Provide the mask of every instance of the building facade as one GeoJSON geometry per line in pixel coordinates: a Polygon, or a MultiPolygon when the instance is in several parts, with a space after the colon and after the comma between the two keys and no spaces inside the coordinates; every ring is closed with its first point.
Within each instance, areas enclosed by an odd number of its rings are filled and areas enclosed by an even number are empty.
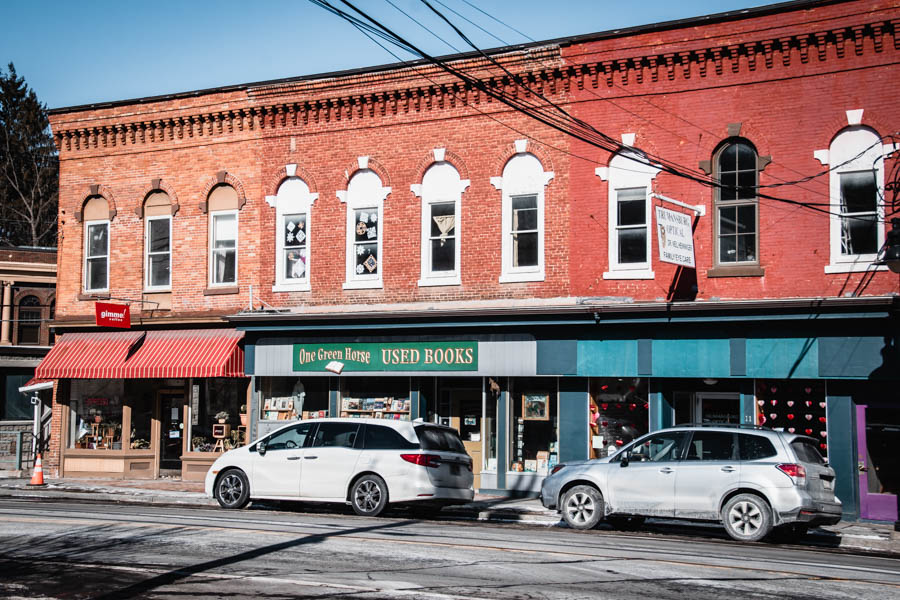
{"type": "Polygon", "coordinates": [[[475,462],[479,489],[533,494],[554,462],[602,456],[646,431],[681,422],[723,422],[781,427],[816,437],[838,473],[838,490],[848,518],[896,519],[900,472],[896,461],[898,276],[878,263],[894,204],[898,116],[890,84],[900,43],[900,3],[847,1],[794,3],[491,51],[493,62],[470,55],[452,61],[478,83],[461,82],[433,64],[390,66],[52,111],[51,122],[60,153],[60,276],[55,327],[72,351],[48,355],[37,375],[57,380],[53,420],[59,432],[50,467],[66,477],[99,472],[156,477],[170,469],[198,479],[219,450],[297,418],[339,415],[440,421],[458,427],[475,462]],[[597,131],[592,143],[533,120],[527,106],[554,104],[597,131]],[[130,306],[131,331],[97,329],[97,301],[130,306]],[[687,238],[694,266],[670,254],[687,238]],[[80,355],[105,359],[96,372],[80,355]],[[212,356],[200,369],[192,356],[212,356]]]}

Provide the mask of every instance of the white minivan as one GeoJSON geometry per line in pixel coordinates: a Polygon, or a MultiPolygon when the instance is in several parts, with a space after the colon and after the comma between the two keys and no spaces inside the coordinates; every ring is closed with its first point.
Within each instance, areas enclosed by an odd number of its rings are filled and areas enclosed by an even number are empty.
{"type": "Polygon", "coordinates": [[[223,508],[236,509],[244,507],[251,499],[267,499],[338,503],[349,503],[358,515],[377,516],[390,504],[404,504],[426,509],[470,502],[474,498],[472,460],[466,452],[456,430],[436,424],[394,420],[350,418],[327,418],[294,422],[267,435],[249,445],[226,452],[213,463],[205,479],[205,494],[215,498],[223,508]]]}

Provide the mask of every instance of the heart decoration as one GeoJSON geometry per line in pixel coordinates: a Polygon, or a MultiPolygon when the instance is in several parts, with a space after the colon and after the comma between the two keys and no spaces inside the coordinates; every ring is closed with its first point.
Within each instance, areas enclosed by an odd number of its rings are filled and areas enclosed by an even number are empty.
{"type": "Polygon", "coordinates": [[[759,415],[759,423],[757,424],[761,425],[766,423],[766,417],[763,415],[759,415]]]}
{"type": "Polygon", "coordinates": [[[804,388],[804,390],[806,394],[810,394],[812,392],[812,388],[808,386],[804,388]]]}
{"type": "Polygon", "coordinates": [[[811,407],[812,405],[812,401],[806,399],[805,404],[807,407],[811,407]]]}
{"type": "Polygon", "coordinates": [[[786,403],[788,407],[792,407],[794,405],[794,401],[790,400],[786,402],[786,403]]]}
{"type": "Polygon", "coordinates": [[[608,404],[607,403],[603,403],[602,402],[601,407],[604,411],[607,410],[608,406],[608,404]]]}
{"type": "Polygon", "coordinates": [[[787,429],[789,433],[793,433],[795,432],[795,428],[791,427],[787,429]]]}
{"type": "Polygon", "coordinates": [[[789,420],[793,420],[795,415],[791,413],[792,414],[787,414],[788,421],[789,420]]]}
{"type": "Polygon", "coordinates": [[[629,410],[635,410],[636,406],[636,404],[635,403],[631,403],[629,406],[629,410]]]}
{"type": "Polygon", "coordinates": [[[608,421],[602,421],[601,424],[601,426],[605,428],[608,427],[608,421]]]}
{"type": "Polygon", "coordinates": [[[807,435],[811,435],[813,431],[812,429],[808,428],[804,430],[807,435]]]}
{"type": "Polygon", "coordinates": [[[810,414],[806,414],[804,415],[806,419],[807,420],[812,420],[812,415],[810,414]]]}
{"type": "Polygon", "coordinates": [[[819,421],[823,423],[825,423],[827,419],[826,418],[825,416],[821,416],[820,418],[819,416],[819,421]]]}
{"type": "Polygon", "coordinates": [[[825,437],[827,436],[827,432],[825,431],[820,431],[820,436],[824,438],[825,437]]]}
{"type": "Polygon", "coordinates": [[[770,401],[770,402],[772,406],[776,406],[778,402],[777,399],[774,399],[770,401]]]}
{"type": "Polygon", "coordinates": [[[622,446],[624,442],[620,439],[617,439],[615,442],[616,445],[618,446],[622,446]]]}
{"type": "Polygon", "coordinates": [[[777,391],[777,387],[772,385],[770,389],[772,393],[776,393],[777,391]]]}
{"type": "Polygon", "coordinates": [[[824,401],[819,403],[819,406],[824,409],[825,407],[826,409],[826,401],[825,403],[824,401]]]}
{"type": "Polygon", "coordinates": [[[764,406],[765,402],[765,400],[758,400],[757,403],[760,406],[764,406]]]}
{"type": "Polygon", "coordinates": [[[622,408],[622,404],[621,403],[617,403],[616,406],[617,409],[621,409],[622,408]]]}
{"type": "Polygon", "coordinates": [[[775,413],[770,413],[769,416],[772,420],[775,420],[777,418],[777,414],[775,413]]]}
{"type": "Polygon", "coordinates": [[[604,391],[608,390],[608,385],[605,384],[601,386],[601,390],[604,391]]]}
{"type": "Polygon", "coordinates": [[[822,450],[827,450],[827,444],[823,443],[819,445],[822,450]]]}

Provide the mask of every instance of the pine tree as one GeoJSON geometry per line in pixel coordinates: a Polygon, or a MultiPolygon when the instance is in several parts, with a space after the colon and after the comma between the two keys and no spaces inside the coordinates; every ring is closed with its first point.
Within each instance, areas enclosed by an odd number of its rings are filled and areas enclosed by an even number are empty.
{"type": "Polygon", "coordinates": [[[7,74],[0,68],[0,245],[56,246],[58,187],[58,158],[51,134],[45,105],[40,103],[34,91],[27,86],[23,78],[17,76],[14,65],[10,62],[7,74]]]}

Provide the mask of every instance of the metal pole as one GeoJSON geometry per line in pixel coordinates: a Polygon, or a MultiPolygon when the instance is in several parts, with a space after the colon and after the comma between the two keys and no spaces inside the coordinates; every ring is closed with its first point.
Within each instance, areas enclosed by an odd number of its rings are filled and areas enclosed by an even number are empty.
{"type": "Polygon", "coordinates": [[[22,455],[21,455],[23,431],[16,431],[16,441],[15,464],[15,470],[19,472],[22,468],[22,455]]]}

